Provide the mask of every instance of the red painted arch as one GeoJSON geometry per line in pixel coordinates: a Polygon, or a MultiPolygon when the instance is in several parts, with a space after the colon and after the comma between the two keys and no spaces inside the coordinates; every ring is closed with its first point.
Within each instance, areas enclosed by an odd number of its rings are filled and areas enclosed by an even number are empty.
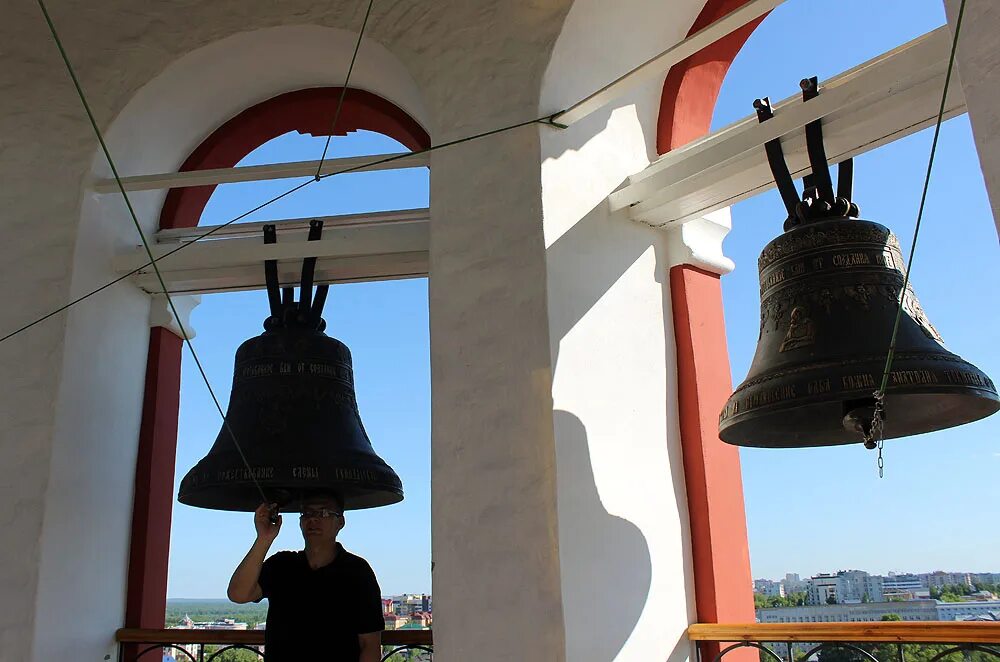
{"type": "MultiPolygon", "coordinates": [[[[766,16],[765,15],[722,38],[671,68],[663,86],[657,130],[657,151],[662,154],[688,143],[708,133],[720,89],[731,64],[754,30],[766,16]]],[[[691,35],[745,4],[750,0],[708,0],[688,33],[691,35]]]]}
{"type": "MultiPolygon", "coordinates": [[[[717,418],[732,388],[724,325],[720,275],[687,264],[672,267],[669,274],[677,360],[679,421],[691,534],[697,621],[708,623],[753,623],[755,618],[744,499],[738,448],[723,443],[718,436],[717,418]]],[[[763,17],[719,40],[671,68],[664,83],[657,128],[657,151],[664,154],[708,133],[721,86],[733,60],[763,17]]],[[[747,3],[748,0],[708,0],[688,34],[692,34],[747,3]]],[[[720,644],[708,643],[702,646],[702,657],[708,659],[719,654],[720,644]]],[[[734,652],[736,662],[756,661],[756,651],[734,652]]]]}
{"type": "MultiPolygon", "coordinates": [[[[411,116],[391,102],[372,93],[350,87],[345,94],[343,107],[336,127],[330,127],[343,87],[322,87],[305,89],[282,94],[262,102],[239,113],[210,134],[191,154],[179,168],[180,172],[207,169],[234,167],[239,161],[259,146],[278,136],[294,131],[315,136],[342,135],[358,130],[374,131],[395,139],[412,151],[430,148],[430,136],[411,116]]],[[[215,185],[171,189],[168,193],[161,212],[159,224],[160,229],[196,226],[207,203],[215,189],[215,185]]]]}
{"type": "MultiPolygon", "coordinates": [[[[151,329],[136,471],[125,619],[125,627],[163,628],[166,596],[181,369],[182,340],[163,327],[151,329]]],[[[344,104],[336,127],[330,127],[343,87],[326,87],[300,90],[276,96],[239,113],[210,134],[185,161],[178,171],[233,167],[254,149],[274,138],[293,131],[316,136],[343,135],[360,129],[377,132],[392,138],[414,151],[431,147],[428,133],[410,116],[395,104],[370,92],[349,88],[344,96],[344,104]]],[[[160,215],[159,228],[195,227],[216,186],[201,186],[169,190],[160,215]]],[[[125,658],[134,659],[136,650],[128,650],[125,658]]]]}

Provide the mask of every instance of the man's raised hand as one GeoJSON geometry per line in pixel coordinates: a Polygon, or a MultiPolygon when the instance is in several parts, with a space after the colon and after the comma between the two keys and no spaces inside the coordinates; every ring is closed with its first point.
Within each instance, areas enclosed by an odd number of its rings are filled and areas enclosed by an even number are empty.
{"type": "Polygon", "coordinates": [[[277,514],[277,504],[271,504],[263,503],[255,510],[254,522],[258,538],[265,540],[269,542],[273,541],[279,533],[281,525],[281,515],[277,514]],[[271,522],[272,515],[276,520],[275,524],[271,522]]]}

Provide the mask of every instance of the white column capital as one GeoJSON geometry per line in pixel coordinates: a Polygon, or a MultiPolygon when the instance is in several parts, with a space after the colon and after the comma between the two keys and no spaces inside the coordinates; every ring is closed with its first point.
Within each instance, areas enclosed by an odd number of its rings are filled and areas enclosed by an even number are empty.
{"type": "Polygon", "coordinates": [[[201,295],[174,295],[170,297],[174,307],[181,319],[179,323],[165,295],[158,294],[151,296],[151,303],[149,319],[150,327],[163,327],[183,339],[186,331],[188,339],[194,339],[196,333],[190,321],[191,311],[201,303],[201,295]]]}
{"type": "Polygon", "coordinates": [[[731,216],[729,208],[724,208],[701,217],[678,223],[672,223],[662,228],[667,236],[667,255],[670,267],[687,264],[721,275],[731,272],[735,267],[734,261],[724,255],[722,247],[723,241],[731,229],[731,216]]]}

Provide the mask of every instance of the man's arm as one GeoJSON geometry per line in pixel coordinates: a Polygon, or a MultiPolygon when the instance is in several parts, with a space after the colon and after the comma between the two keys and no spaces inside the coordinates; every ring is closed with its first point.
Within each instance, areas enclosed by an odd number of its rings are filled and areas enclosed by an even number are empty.
{"type": "Polygon", "coordinates": [[[360,650],[359,662],[380,662],[381,656],[381,632],[373,632],[358,635],[358,639],[360,650]]]}
{"type": "Polygon", "coordinates": [[[248,552],[233,574],[227,592],[228,598],[235,603],[245,603],[260,600],[263,595],[259,580],[261,569],[268,551],[280,529],[282,516],[278,515],[276,524],[270,523],[271,507],[267,504],[262,504],[255,512],[254,521],[257,533],[256,539],[248,552]]]}

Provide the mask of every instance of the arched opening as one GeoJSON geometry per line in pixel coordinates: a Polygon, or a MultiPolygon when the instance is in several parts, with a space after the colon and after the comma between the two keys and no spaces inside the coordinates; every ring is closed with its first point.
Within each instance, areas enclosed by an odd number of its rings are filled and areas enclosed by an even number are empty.
{"type": "MultiPolygon", "coordinates": [[[[979,486],[963,480],[944,486],[943,476],[961,473],[963,468],[995,460],[987,441],[1000,433],[1000,422],[994,417],[956,428],[886,443],[886,479],[878,479],[875,454],[858,445],[817,449],[782,450],[740,449],[754,577],[778,580],[793,572],[804,579],[812,574],[854,567],[878,576],[890,571],[970,570],[988,565],[975,554],[990,545],[962,514],[986,496],[979,486]],[[833,535],[815,535],[817,523],[833,535]]],[[[719,94],[711,126],[714,131],[751,114],[753,99],[768,95],[773,102],[799,94],[798,80],[815,74],[822,81],[945,24],[943,5],[933,0],[870,3],[859,0],[785,2],[759,26],[732,63],[719,94]],[[833,47],[820,25],[852,25],[846,48],[833,47]]],[[[982,307],[975,283],[997,281],[997,265],[985,251],[997,244],[967,115],[944,122],[911,279],[926,312],[951,349],[995,377],[1000,368],[985,329],[997,325],[996,310],[982,307]]],[[[735,204],[725,253],[738,265],[722,282],[733,382],[740,383],[748,371],[759,329],[759,294],[756,261],[764,245],[780,233],[785,211],[775,190],[735,204]]],[[[908,257],[933,132],[928,129],[856,157],[854,193],[863,217],[893,229],[908,257]]]]}
{"type": "MultiPolygon", "coordinates": [[[[330,126],[342,88],[324,87],[285,93],[242,111],[213,132],[187,157],[180,171],[247,165],[260,158],[267,162],[318,159],[325,135],[348,136],[344,141],[335,141],[329,157],[424,149],[430,146],[429,136],[409,114],[385,99],[364,90],[348,89],[337,127],[330,126]]],[[[166,598],[177,445],[182,344],[180,338],[164,328],[156,326],[151,333],[136,479],[125,625],[133,627],[163,627],[166,598]]],[[[223,214],[234,197],[241,199],[240,212],[252,206],[241,198],[260,196],[268,187],[259,183],[179,188],[168,192],[160,217],[160,229],[191,227],[213,214],[223,214]],[[247,187],[258,189],[246,196],[247,187]]],[[[426,281],[408,281],[403,292],[386,295],[386,284],[360,284],[332,291],[326,316],[335,330],[335,319],[341,316],[340,295],[355,306],[367,302],[370,312],[411,316],[408,321],[426,329],[426,281]],[[421,303],[414,309],[400,310],[386,303],[386,297],[421,303]]],[[[262,291],[212,296],[214,301],[204,307],[207,316],[219,318],[238,310],[256,321],[247,328],[247,337],[257,334],[267,306],[262,291]]],[[[330,178],[312,188],[321,194],[312,198],[309,208],[300,207],[298,212],[314,216],[354,210],[342,205],[348,196],[336,195],[337,178],[330,178]]],[[[214,437],[221,422],[202,386],[195,383],[198,403],[212,407],[203,420],[192,424],[201,442],[214,437]]],[[[383,186],[406,171],[354,174],[345,178],[379,178],[383,186]]],[[[231,373],[233,346],[219,351],[212,361],[231,373]]],[[[228,397],[228,377],[210,380],[220,398],[228,397]]],[[[277,207],[261,212],[260,218],[271,220],[281,217],[277,207]]],[[[359,381],[359,398],[364,416],[363,388],[378,390],[359,381]]],[[[426,205],[426,174],[422,174],[422,201],[426,205]]],[[[383,338],[383,347],[408,345],[383,338]]],[[[363,187],[359,194],[371,201],[372,189],[363,187]]],[[[386,361],[390,356],[376,351],[372,360],[386,361]]],[[[390,319],[381,320],[389,330],[400,328],[390,319]]],[[[183,541],[197,550],[197,535],[183,541]]],[[[230,343],[245,339],[222,333],[230,343]]],[[[426,334],[422,359],[426,363],[426,334]]],[[[182,473],[189,467],[176,463],[182,473]]],[[[376,408],[380,398],[371,398],[376,408]]]]}

